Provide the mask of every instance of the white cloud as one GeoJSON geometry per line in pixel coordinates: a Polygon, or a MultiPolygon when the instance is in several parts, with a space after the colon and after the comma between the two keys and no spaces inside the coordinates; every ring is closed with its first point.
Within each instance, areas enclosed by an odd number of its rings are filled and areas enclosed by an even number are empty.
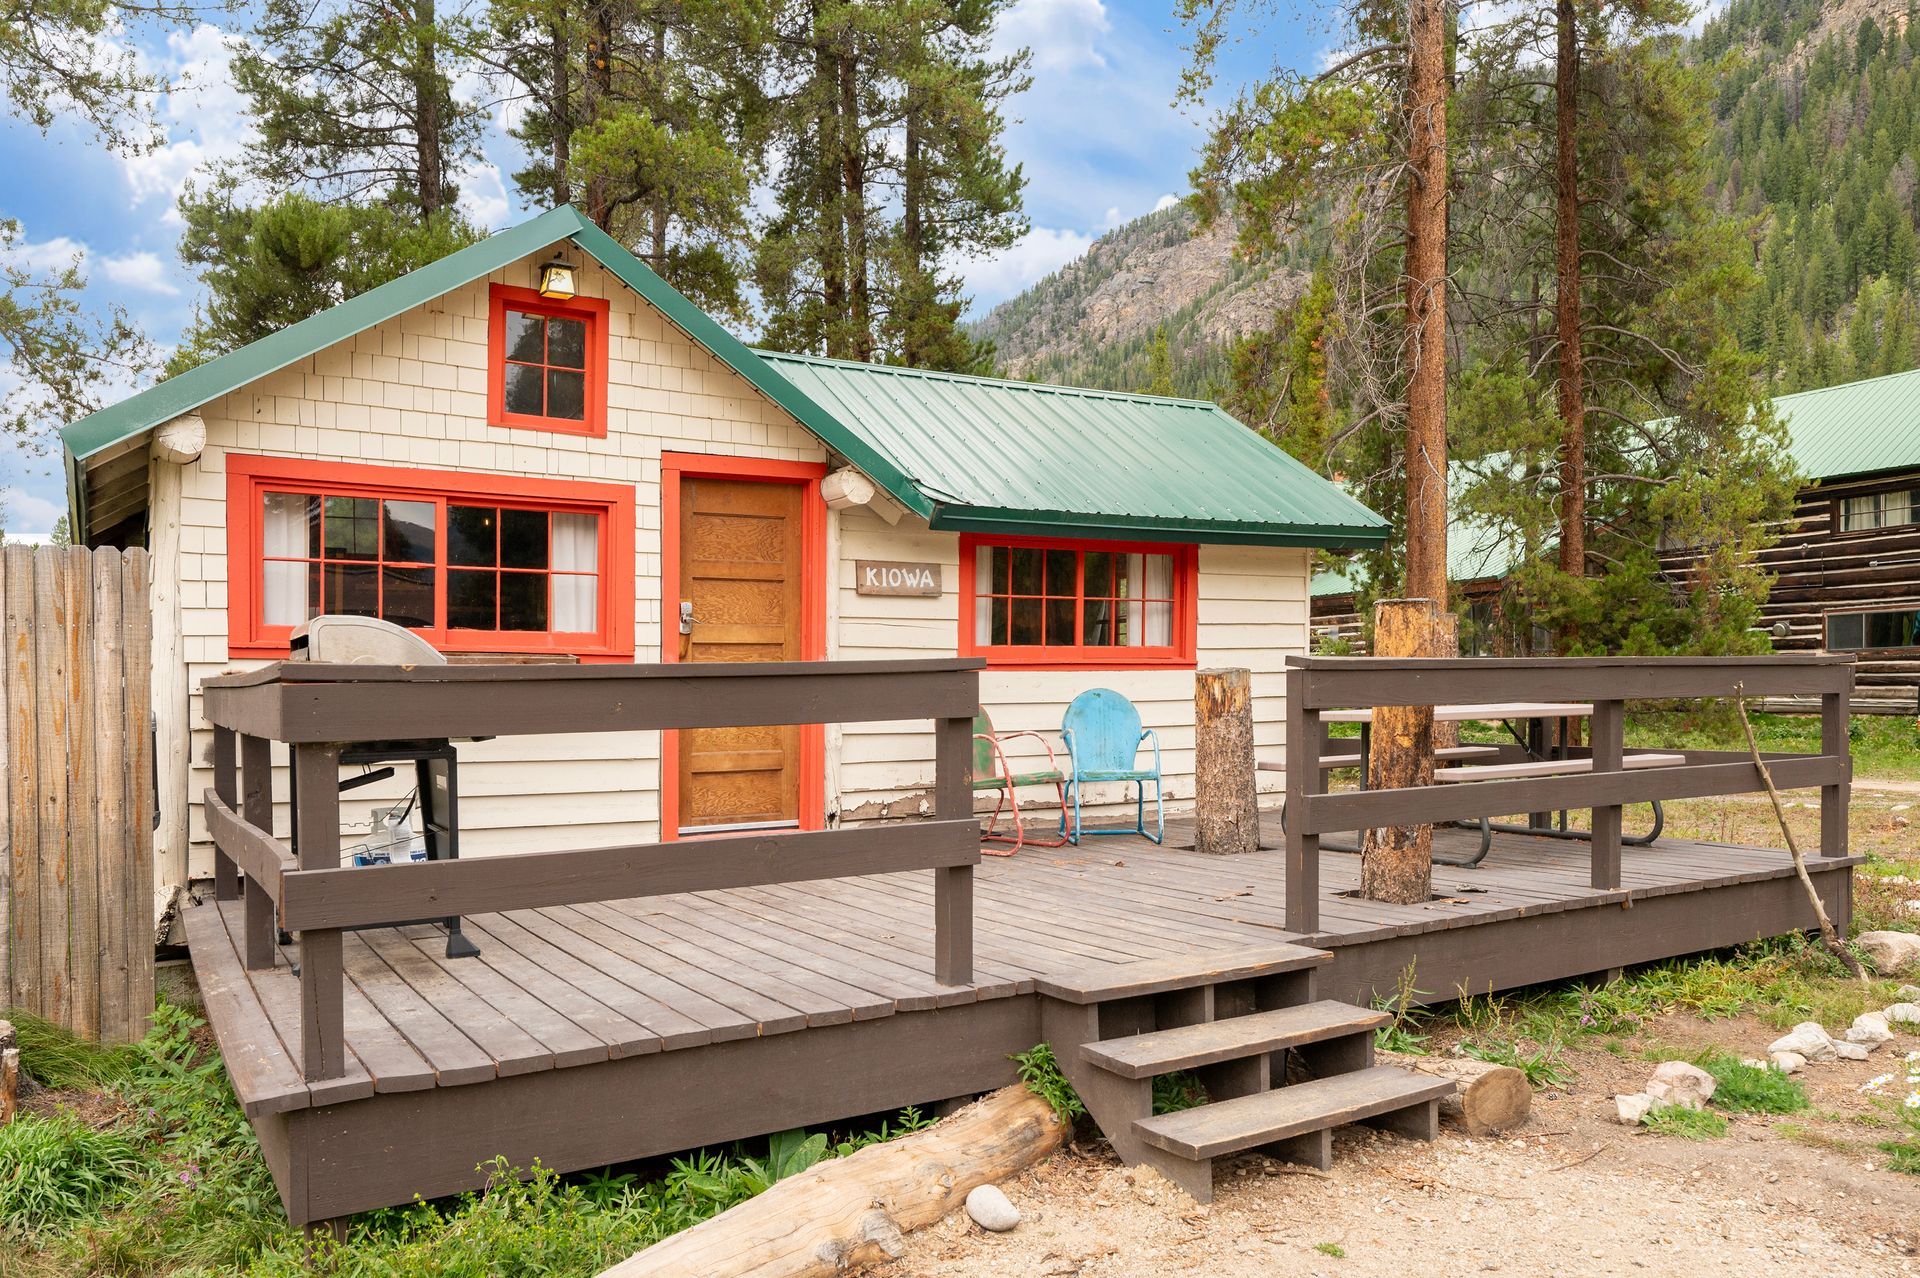
{"type": "Polygon", "coordinates": [[[1101,226],[1106,229],[1110,229],[1120,226],[1122,219],[1118,205],[1108,207],[1102,221],[1101,226]]]}
{"type": "MultiPolygon", "coordinates": [[[[167,141],[151,153],[123,157],[121,162],[136,203],[163,197],[169,205],[175,203],[186,181],[206,165],[239,155],[253,131],[246,100],[235,84],[231,69],[234,36],[204,23],[187,31],[170,33],[164,48],[145,59],[150,69],[166,78],[170,87],[161,105],[160,114],[167,141]]],[[[167,219],[178,220],[177,210],[168,209],[167,219]]]]}
{"type": "Polygon", "coordinates": [[[126,288],[172,296],[179,294],[181,290],[169,277],[171,268],[168,262],[151,251],[137,251],[117,256],[102,256],[97,259],[103,274],[111,282],[126,288]]]}
{"type": "Polygon", "coordinates": [[[1171,193],[1167,193],[1160,196],[1154,205],[1153,211],[1157,213],[1178,205],[1180,201],[1179,197],[1171,193]]]}
{"type": "Polygon", "coordinates": [[[85,245],[66,236],[60,236],[48,240],[34,241],[23,238],[14,241],[5,255],[6,264],[33,274],[46,274],[64,270],[79,263],[83,265],[87,250],[85,245]]]}
{"type": "Polygon", "coordinates": [[[1032,50],[1035,72],[1059,71],[1082,66],[1106,66],[1106,59],[1096,41],[1112,29],[1103,0],[1020,0],[1001,17],[995,32],[995,49],[1008,53],[1024,46],[1032,50]]]}
{"type": "Polygon", "coordinates": [[[0,490],[0,525],[10,538],[24,538],[50,533],[56,520],[66,512],[64,507],[30,493],[19,487],[10,486],[0,490]]]}
{"type": "Polygon", "coordinates": [[[1011,247],[989,258],[978,259],[963,266],[966,283],[976,311],[981,311],[1025,288],[1085,253],[1094,241],[1093,235],[1069,229],[1034,227],[1011,247]]]}
{"type": "Polygon", "coordinates": [[[488,230],[500,229],[507,223],[513,211],[513,205],[507,194],[499,166],[492,162],[483,160],[456,175],[460,191],[459,203],[461,210],[475,225],[488,230]]]}

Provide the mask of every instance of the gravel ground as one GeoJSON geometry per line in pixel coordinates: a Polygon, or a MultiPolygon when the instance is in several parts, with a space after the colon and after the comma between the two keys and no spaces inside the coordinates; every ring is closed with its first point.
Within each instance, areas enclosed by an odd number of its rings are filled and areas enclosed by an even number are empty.
{"type": "MultiPolygon", "coordinates": [[[[1868,1062],[1817,1065],[1804,1074],[1813,1108],[1790,1119],[1735,1116],[1727,1138],[1693,1143],[1614,1123],[1612,1094],[1639,1088],[1653,1064],[1595,1050],[1567,1056],[1577,1078],[1566,1091],[1538,1094],[1530,1123],[1504,1138],[1472,1140],[1452,1131],[1430,1146],[1357,1128],[1341,1134],[1333,1172],[1325,1175],[1255,1156],[1216,1162],[1216,1203],[1200,1208],[1152,1171],[1119,1167],[1103,1144],[1077,1147],[1037,1166],[1003,1186],[1026,1219],[1009,1235],[984,1235],[960,1212],[909,1238],[907,1256],[874,1272],[887,1278],[1157,1278],[1174,1275],[1345,1275],[1390,1278],[1481,1273],[1595,1275],[1920,1274],[1920,1180],[1882,1168],[1875,1108],[1857,1089],[1915,1043],[1906,1037],[1868,1062]]],[[[1676,1016],[1649,1028],[1649,1036],[1678,1049],[1717,1043],[1747,1054],[1778,1033],[1755,1022],[1704,1022],[1676,1016]]]]}

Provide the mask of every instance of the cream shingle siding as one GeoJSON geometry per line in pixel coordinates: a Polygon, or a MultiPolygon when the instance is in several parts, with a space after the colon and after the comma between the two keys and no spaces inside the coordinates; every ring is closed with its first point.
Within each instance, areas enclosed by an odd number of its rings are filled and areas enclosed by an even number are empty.
{"type": "MultiPolygon", "coordinates": [[[[203,407],[208,445],[183,474],[180,499],[182,627],[191,682],[252,663],[227,658],[227,453],[632,484],[636,492],[635,659],[658,660],[660,627],[660,455],[668,451],[824,461],[820,442],[592,263],[578,272],[581,292],[610,301],[608,437],[596,439],[490,426],[485,421],[489,283],[528,284],[537,263],[531,257],[488,280],[472,283],[203,407]]],[[[500,739],[461,746],[462,851],[479,854],[652,839],[659,835],[659,744],[655,733],[500,739]]],[[[951,654],[957,638],[957,539],[907,517],[892,527],[865,509],[838,517],[828,655],[846,658],[951,654]],[[853,592],[852,562],[856,557],[939,562],[947,578],[941,598],[871,598],[853,592]]],[[[1295,550],[1209,547],[1200,551],[1200,664],[1247,664],[1255,670],[1257,741],[1278,748],[1282,729],[1279,672],[1284,653],[1304,650],[1308,554],[1295,550]]],[[[1186,671],[1146,672],[988,672],[982,690],[1000,726],[1057,732],[1061,708],[1080,689],[1107,684],[1128,692],[1162,734],[1171,797],[1191,795],[1192,675],[1186,671]]],[[[828,810],[856,813],[921,792],[930,779],[930,736],[921,725],[862,725],[831,741],[828,810]]],[[[210,738],[194,695],[191,796],[210,786],[210,738]]],[[[210,876],[211,857],[197,803],[192,810],[190,877],[210,876]]],[[[405,792],[398,782],[352,793],[348,819],[405,792]]]]}

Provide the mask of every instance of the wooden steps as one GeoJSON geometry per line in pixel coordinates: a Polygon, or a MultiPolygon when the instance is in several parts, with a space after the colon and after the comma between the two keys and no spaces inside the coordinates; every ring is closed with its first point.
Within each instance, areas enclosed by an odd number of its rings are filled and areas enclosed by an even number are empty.
{"type": "Polygon", "coordinates": [[[1423,1106],[1434,1105],[1455,1089],[1451,1081],[1416,1074],[1391,1065],[1377,1065],[1355,1072],[1330,1076],[1136,1121],[1135,1130],[1146,1143],[1189,1159],[1217,1157],[1423,1106]]]}
{"type": "Polygon", "coordinates": [[[1201,1203],[1212,1200],[1212,1157],[1255,1148],[1324,1169],[1332,1161],[1332,1130],[1354,1122],[1375,1123],[1412,1138],[1431,1139],[1437,1129],[1439,1099],[1453,1091],[1453,1082],[1374,1063],[1373,1036],[1388,1014],[1313,996],[1314,970],[1333,957],[1326,951],[1284,943],[1235,951],[1156,959],[1038,980],[1044,1036],[1085,1105],[1122,1160],[1153,1166],[1201,1203]],[[1208,1103],[1175,1114],[1153,1115],[1154,1079],[1191,1070],[1209,1097],[1208,1103]]]}
{"type": "Polygon", "coordinates": [[[1088,1044],[1082,1048],[1082,1056],[1094,1066],[1126,1078],[1149,1078],[1179,1070],[1186,1070],[1350,1035],[1370,1033],[1390,1020],[1390,1015],[1334,1000],[1321,1001],[1088,1044]]]}

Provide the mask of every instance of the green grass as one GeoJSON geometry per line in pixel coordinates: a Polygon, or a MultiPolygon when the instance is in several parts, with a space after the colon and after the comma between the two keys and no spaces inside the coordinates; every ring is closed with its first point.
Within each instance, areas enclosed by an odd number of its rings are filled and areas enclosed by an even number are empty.
{"type": "MultiPolygon", "coordinates": [[[[1626,745],[1641,747],[1746,750],[1745,738],[1736,717],[1720,707],[1697,711],[1642,711],[1629,715],[1626,726],[1626,745]]],[[[1911,715],[1864,715],[1851,718],[1850,742],[1857,778],[1920,780],[1920,734],[1911,715]]],[[[1820,749],[1820,717],[1749,712],[1761,750],[1813,754],[1820,749]]]]}
{"type": "Polygon", "coordinates": [[[95,1129],[71,1114],[62,1111],[51,1116],[24,1114],[0,1130],[0,1219],[24,1234],[83,1218],[124,1196],[139,1174],[143,1159],[136,1142],[121,1131],[95,1129]]]}
{"type": "Polygon", "coordinates": [[[1696,1057],[1695,1063],[1715,1077],[1716,1087],[1710,1103],[1717,1108],[1732,1112],[1780,1114],[1796,1113],[1809,1108],[1809,1101],[1801,1084],[1779,1070],[1748,1065],[1725,1051],[1707,1051],[1696,1057]]]}
{"type": "Polygon", "coordinates": [[[97,1089],[127,1079],[142,1064],[143,1056],[140,1045],[105,1047],[87,1041],[32,1013],[0,1010],[0,1017],[11,1021],[15,1027],[25,1072],[38,1084],[53,1089],[97,1089]]]}
{"type": "Polygon", "coordinates": [[[1341,1245],[1330,1242],[1322,1242],[1314,1245],[1313,1250],[1324,1255],[1338,1259],[1345,1259],[1347,1254],[1341,1245]]]}
{"type": "Polygon", "coordinates": [[[1726,1136],[1729,1122],[1724,1115],[1708,1110],[1697,1110],[1679,1106],[1666,1106],[1649,1113],[1644,1121],[1645,1128],[1657,1134],[1692,1140],[1706,1140],[1726,1136]]]}

